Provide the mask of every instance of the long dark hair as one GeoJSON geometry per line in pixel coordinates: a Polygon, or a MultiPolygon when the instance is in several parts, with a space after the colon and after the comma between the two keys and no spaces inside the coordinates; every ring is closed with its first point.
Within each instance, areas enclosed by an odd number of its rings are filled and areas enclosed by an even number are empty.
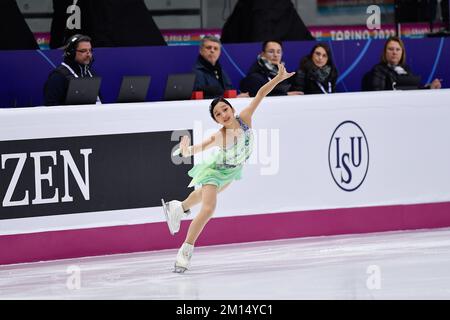
{"type": "Polygon", "coordinates": [[[314,46],[309,54],[303,58],[300,62],[299,70],[306,74],[313,74],[318,68],[314,63],[312,57],[317,48],[323,48],[328,55],[328,59],[326,64],[331,68],[330,74],[326,80],[329,81],[335,86],[338,76],[338,72],[335,65],[334,66],[333,57],[331,51],[327,44],[323,43],[319,43],[314,46]]]}
{"type": "Polygon", "coordinates": [[[328,58],[326,65],[328,65],[333,69],[335,69],[335,67],[331,51],[328,45],[324,43],[317,43],[312,49],[309,54],[302,59],[300,63],[299,68],[302,69],[309,63],[307,62],[313,63],[313,59],[312,58],[315,51],[318,47],[322,48],[326,51],[328,58]]]}

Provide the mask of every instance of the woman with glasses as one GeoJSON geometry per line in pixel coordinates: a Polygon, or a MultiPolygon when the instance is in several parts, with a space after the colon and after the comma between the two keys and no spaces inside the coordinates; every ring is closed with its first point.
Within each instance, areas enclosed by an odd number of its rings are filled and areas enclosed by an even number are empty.
{"type": "Polygon", "coordinates": [[[336,81],[338,76],[337,71],[332,59],[331,52],[328,46],[322,42],[314,46],[311,51],[310,54],[302,58],[299,64],[299,68],[292,81],[292,86],[293,90],[301,91],[305,94],[327,94],[335,92],[336,81]]]}
{"type": "MultiPolygon", "coordinates": [[[[262,48],[262,52],[257,56],[257,60],[251,67],[247,75],[240,83],[240,91],[243,93],[247,93],[252,97],[254,97],[260,88],[276,76],[278,72],[278,64],[283,64],[282,59],[283,52],[282,49],[282,42],[275,40],[268,40],[263,43],[262,48]]],[[[292,90],[291,89],[291,85],[289,80],[285,80],[277,85],[271,92],[269,95],[290,95],[301,94],[292,90]]]]}

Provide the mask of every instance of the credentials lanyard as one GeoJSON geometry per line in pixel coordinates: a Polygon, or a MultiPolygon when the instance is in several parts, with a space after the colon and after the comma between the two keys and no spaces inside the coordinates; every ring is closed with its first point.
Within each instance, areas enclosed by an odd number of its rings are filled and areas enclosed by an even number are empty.
{"type": "Polygon", "coordinates": [[[316,81],[317,84],[321,90],[324,94],[332,93],[332,89],[331,82],[328,82],[328,93],[320,82],[316,81]]]}
{"type": "MultiPolygon", "coordinates": [[[[63,62],[62,64],[61,62],[62,65],[68,69],[75,78],[79,78],[79,77],[74,71],[71,67],[63,62]]],[[[93,77],[89,69],[88,72],[91,78],[92,77],[93,77]]]]}

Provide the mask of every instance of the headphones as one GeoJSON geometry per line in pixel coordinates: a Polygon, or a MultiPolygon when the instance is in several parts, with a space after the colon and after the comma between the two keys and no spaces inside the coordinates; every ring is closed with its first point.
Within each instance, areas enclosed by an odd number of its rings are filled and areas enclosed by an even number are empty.
{"type": "Polygon", "coordinates": [[[74,60],[76,53],[76,49],[78,45],[78,43],[85,41],[86,42],[92,42],[92,39],[88,36],[80,34],[75,34],[69,38],[64,49],[64,53],[63,57],[66,58],[74,60]]]}

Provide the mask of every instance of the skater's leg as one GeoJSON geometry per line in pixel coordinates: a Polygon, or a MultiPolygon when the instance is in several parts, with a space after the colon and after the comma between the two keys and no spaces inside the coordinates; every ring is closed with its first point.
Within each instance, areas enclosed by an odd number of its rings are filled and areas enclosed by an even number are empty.
{"type": "Polygon", "coordinates": [[[183,201],[173,200],[169,202],[166,202],[161,198],[163,210],[166,217],[170,233],[173,235],[179,231],[180,227],[181,219],[186,216],[190,214],[190,208],[201,201],[201,189],[192,191],[187,198],[183,201]]]}
{"type": "Polygon", "coordinates": [[[216,206],[217,194],[218,190],[217,186],[207,184],[202,186],[202,196],[201,200],[202,202],[202,206],[200,211],[190,225],[185,242],[189,244],[194,245],[198,237],[206,224],[212,216],[214,212],[216,206]]]}
{"type": "MultiPolygon", "coordinates": [[[[198,188],[190,193],[188,197],[182,202],[182,204],[184,211],[186,211],[190,209],[194,206],[201,202],[202,198],[202,188],[198,188]]],[[[226,189],[230,184],[231,183],[229,183],[219,188],[218,193],[219,193],[226,189]]]]}
{"type": "Polygon", "coordinates": [[[213,185],[205,185],[201,188],[191,193],[185,201],[190,200],[193,202],[199,202],[198,197],[199,193],[201,196],[202,207],[196,218],[191,222],[185,242],[178,251],[174,272],[181,273],[185,272],[189,267],[193,252],[195,243],[202,230],[213,214],[216,206],[217,193],[222,191],[228,187],[230,183],[220,188],[213,185]]]}
{"type": "Polygon", "coordinates": [[[202,196],[202,188],[199,188],[199,189],[192,191],[189,195],[182,203],[183,208],[185,211],[188,210],[197,204],[201,202],[202,196]]]}

